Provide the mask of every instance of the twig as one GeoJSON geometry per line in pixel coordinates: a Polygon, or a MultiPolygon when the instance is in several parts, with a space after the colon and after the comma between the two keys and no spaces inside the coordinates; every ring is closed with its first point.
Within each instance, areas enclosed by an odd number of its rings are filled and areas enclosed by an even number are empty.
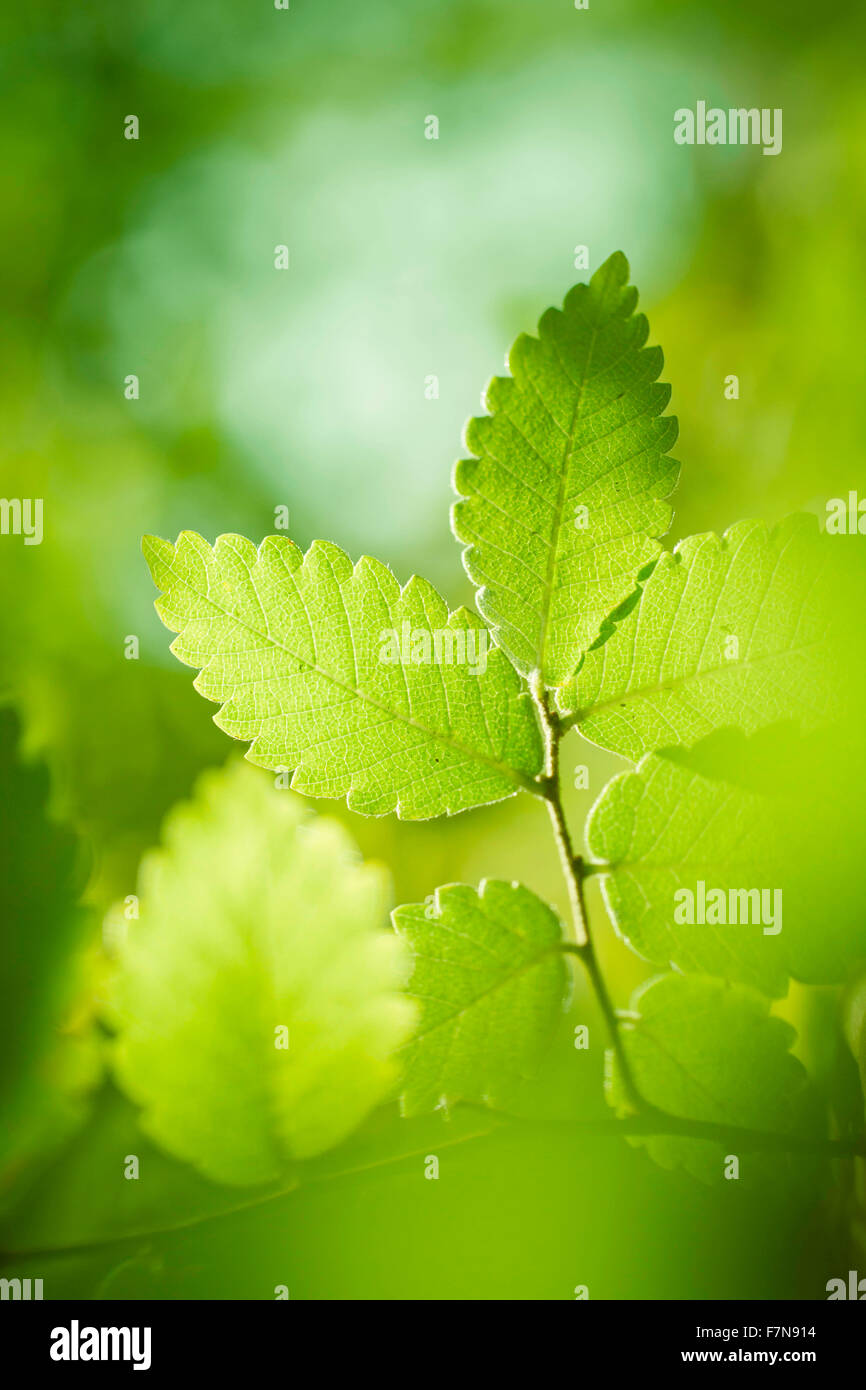
{"type": "Polygon", "coordinates": [[[580,958],[586,970],[603,1015],[614,1051],[627,1101],[636,1112],[647,1116],[660,1113],[642,1098],[635,1084],[622,1041],[616,1013],[599,965],[592,937],[583,889],[584,865],[583,858],[575,853],[562,806],[559,769],[559,743],[561,732],[557,717],[552,713],[540,673],[536,670],[530,678],[530,688],[545,740],[545,776],[541,793],[547,804],[571,903],[574,940],[563,947],[580,958]]]}

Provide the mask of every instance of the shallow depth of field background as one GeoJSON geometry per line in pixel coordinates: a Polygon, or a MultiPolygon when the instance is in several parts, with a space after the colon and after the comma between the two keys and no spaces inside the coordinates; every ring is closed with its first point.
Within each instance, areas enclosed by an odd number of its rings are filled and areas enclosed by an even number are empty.
{"type": "MultiPolygon", "coordinates": [[[[0,347],[2,495],[45,498],[45,543],[0,540],[0,691],[15,696],[30,748],[51,765],[54,809],[88,839],[91,861],[88,897],[98,914],[133,888],[136,865],[170,806],[234,749],[169,651],[139,547],[142,532],[267,535],[278,504],[290,507],[292,537],[304,547],[317,535],[436,581],[452,605],[473,600],[449,527],[450,473],[466,420],[512,339],[575,281],[574,246],[588,245],[592,270],[615,248],[625,250],[672,387],[683,469],[672,539],[755,515],[769,521],[864,486],[863,302],[866,297],[866,94],[862,82],[864,12],[851,0],[829,7],[793,0],[726,6],[681,0],[592,0],[588,12],[559,0],[294,0],[286,13],[265,0],[154,0],[142,7],[95,0],[86,6],[29,5],[4,18],[0,158],[5,324],[0,347]],[[784,108],[784,150],[675,146],[672,112],[701,98],[710,105],[784,108]],[[123,660],[126,635],[140,636],[140,661],[123,660]],[[274,246],[289,245],[291,269],[274,270],[274,246]],[[724,377],[739,375],[740,400],[724,400],[724,377]],[[128,113],[140,117],[140,140],[122,138],[128,113]],[[127,374],[139,375],[141,399],[123,399],[127,374]],[[423,138],[428,114],[440,119],[439,141],[423,138]],[[439,399],[424,398],[427,375],[439,376],[439,399]]],[[[168,1297],[263,1297],[279,1281],[303,1298],[569,1298],[580,1283],[596,1298],[821,1296],[827,1223],[813,1205],[699,1188],[618,1143],[535,1132],[455,1147],[444,1181],[424,1182],[421,1159],[339,1180],[131,1252],[128,1264],[89,1252],[51,1264],[55,1292],[168,1297]]],[[[396,901],[419,900],[444,881],[517,876],[554,903],[564,897],[543,808],[522,798],[441,824],[363,821],[334,806],[366,852],[392,866],[396,901]]],[[[602,952],[619,1004],[649,971],[601,926],[602,952]]],[[[580,819],[620,760],[578,747],[574,734],[563,763],[590,762],[592,787],[568,799],[580,819]]],[[[601,1048],[572,1058],[575,1107],[600,1108],[601,1048]]]]}

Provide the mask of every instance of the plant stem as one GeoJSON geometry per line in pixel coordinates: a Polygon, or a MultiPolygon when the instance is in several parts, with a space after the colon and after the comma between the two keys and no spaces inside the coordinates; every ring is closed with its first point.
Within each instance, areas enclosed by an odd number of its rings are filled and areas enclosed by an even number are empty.
{"type": "Polygon", "coordinates": [[[589,931],[581,885],[576,868],[578,861],[575,855],[570,835],[565,819],[557,784],[553,795],[546,797],[549,814],[570,899],[574,940],[570,943],[578,953],[591,948],[589,931]]]}
{"type": "Polygon", "coordinates": [[[510,1114],[485,1105],[463,1102],[461,1107],[477,1109],[496,1116],[505,1122],[560,1131],[564,1134],[583,1134],[596,1137],[661,1136],[668,1135],[719,1142],[728,1147],[755,1152],[781,1152],[805,1154],[828,1158],[866,1158],[866,1134],[844,1139],[763,1131],[731,1124],[678,1117],[652,1108],[650,1114],[619,1117],[614,1116],[578,1121],[545,1120],[510,1114]]]}
{"type": "Polygon", "coordinates": [[[623,1045],[616,1012],[601,970],[593,943],[583,888],[584,864],[582,857],[575,853],[562,806],[559,755],[559,746],[562,731],[557,716],[551,711],[548,696],[542,682],[540,672],[535,671],[530,678],[530,689],[542,728],[545,746],[545,775],[541,793],[546,801],[570,898],[574,940],[563,944],[563,949],[579,956],[586,970],[607,1027],[627,1101],[635,1112],[648,1117],[660,1113],[642,1098],[636,1086],[623,1045]]]}

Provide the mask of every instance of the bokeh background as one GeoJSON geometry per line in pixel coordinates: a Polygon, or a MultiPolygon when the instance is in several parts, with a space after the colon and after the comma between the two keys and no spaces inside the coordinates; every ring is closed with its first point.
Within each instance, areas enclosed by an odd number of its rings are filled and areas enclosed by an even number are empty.
{"type": "MultiPolygon", "coordinates": [[[[304,547],[317,535],[434,580],[452,605],[473,600],[449,527],[450,473],[465,422],[510,342],[576,281],[575,246],[587,245],[592,270],[617,247],[626,252],[672,387],[683,470],[672,539],[753,515],[770,521],[865,486],[862,306],[866,289],[866,100],[861,67],[866,13],[854,0],[823,7],[798,0],[720,6],[704,0],[591,0],[588,11],[557,0],[294,0],[289,10],[223,0],[51,7],[40,0],[3,17],[0,149],[4,330],[0,344],[1,493],[46,499],[43,545],[1,540],[0,687],[16,706],[26,752],[48,765],[52,811],[84,840],[86,861],[78,870],[94,920],[133,888],[137,863],[172,804],[233,751],[170,653],[139,548],[142,532],[267,535],[277,506],[289,507],[292,537],[304,547]],[[713,105],[784,108],[784,151],[772,159],[755,147],[677,147],[672,112],[702,99],[713,105]],[[290,247],[290,269],[274,270],[275,245],[290,247]],[[126,115],[139,116],[140,139],[124,139],[126,115]],[[124,398],[127,375],[139,376],[140,399],[124,398]],[[140,638],[139,660],[123,658],[128,635],[140,638]],[[729,373],[740,378],[739,400],[723,395],[729,373]],[[424,137],[428,114],[439,117],[439,140],[424,137]]],[[[262,1297],[278,1281],[311,1298],[571,1298],[578,1283],[607,1298],[819,1296],[832,1269],[833,1218],[810,1198],[705,1191],[615,1142],[534,1130],[455,1145],[450,1183],[423,1182],[420,1159],[346,1175],[169,1237],[101,1247],[85,1217],[112,1127],[125,1119],[105,1089],[84,1129],[49,1160],[15,1248],[88,1246],[62,1257],[36,1256],[35,1273],[51,1268],[54,1292],[123,1297],[262,1297]]],[[[517,876],[553,903],[563,894],[543,810],[521,798],[441,824],[363,821],[337,808],[366,854],[391,866],[396,901],[421,900],[441,882],[517,876]]],[[[577,1106],[601,1109],[599,1050],[580,1072],[539,1082],[538,1104],[569,1086],[577,1106]]],[[[601,950],[619,1004],[648,972],[605,928],[601,950]]],[[[564,760],[591,764],[590,789],[570,792],[569,808],[579,820],[620,760],[572,744],[564,760]]],[[[48,948],[27,955],[24,983],[39,998],[57,964],[48,948]]],[[[179,1193],[178,1222],[201,1200],[179,1193]]]]}

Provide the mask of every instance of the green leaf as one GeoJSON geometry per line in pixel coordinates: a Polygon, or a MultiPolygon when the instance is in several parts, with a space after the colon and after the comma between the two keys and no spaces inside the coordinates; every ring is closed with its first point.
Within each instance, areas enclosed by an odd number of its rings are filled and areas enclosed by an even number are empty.
{"type": "Polygon", "coordinates": [[[143,1108],[142,1129],[170,1153],[194,1164],[206,1177],[228,1184],[264,1183],[282,1177],[291,1161],[320,1153],[346,1137],[393,1086],[397,1070],[391,1055],[411,1030],[413,1008],[397,991],[404,967],[399,942],[380,928],[386,908],[387,879],[379,867],[357,863],[350,837],[335,821],[306,819],[302,801],[242,764],[202,778],[194,801],[173,811],[165,826],[163,848],[143,860],[140,877],[141,918],[131,923],[121,953],[114,1011],[119,1032],[114,1061],[120,1086],[143,1108]],[[288,1048],[279,1046],[280,1029],[288,1029],[288,1048]]]}
{"type": "Polygon", "coordinates": [[[783,994],[787,984],[785,920],[779,933],[765,932],[766,923],[724,924],[676,923],[677,893],[685,888],[697,896],[701,882],[709,889],[779,889],[784,867],[783,843],[768,799],[743,787],[712,780],[670,759],[649,754],[634,771],[621,774],[610,781],[589,816],[586,835],[589,854],[609,867],[601,875],[602,892],[614,925],[629,946],[645,959],[661,965],[674,964],[682,970],[703,972],[754,985],[773,995],[783,994]]]}
{"type": "Polygon", "coordinates": [[[89,1096],[103,1070],[99,1042],[93,1023],[93,992],[97,984],[93,959],[88,955],[92,923],[77,901],[86,875],[81,846],[69,830],[54,823],[48,815],[49,778],[44,767],[20,761],[18,721],[9,709],[0,710],[0,997],[4,1003],[0,1015],[0,1207],[19,1199],[24,1186],[35,1177],[42,1162],[51,1156],[83,1122],[89,1110],[89,1096]]]}
{"type": "Polygon", "coordinates": [[[634,760],[663,745],[690,744],[721,725],[736,725],[748,733],[782,719],[792,719],[808,730],[829,716],[838,675],[828,658],[831,626],[830,577],[826,544],[813,517],[799,514],[771,530],[758,522],[744,521],[732,526],[721,539],[710,533],[689,538],[661,557],[644,585],[638,603],[628,602],[613,624],[607,640],[588,653],[578,674],[557,692],[557,708],[591,741],[634,760]]]}
{"type": "Polygon", "coordinates": [[[414,576],[402,590],[389,569],[365,557],[354,566],[337,546],[316,541],[305,555],[285,537],[269,536],[258,549],[240,536],[222,535],[212,549],[201,537],[185,531],[175,544],[145,536],[143,548],[156,584],[165,592],[155,606],[167,626],[180,634],[171,647],[180,660],[200,670],[195,689],[222,706],[214,721],[231,736],[251,743],[247,758],[264,767],[292,772],[291,786],[307,795],[335,798],[345,795],[350,809],[373,816],[393,811],[405,819],[423,819],[499,800],[532,785],[543,764],[540,735],[531,701],[504,655],[489,643],[487,628],[463,608],[452,614],[431,584],[414,576]]]}
{"type": "Polygon", "coordinates": [[[672,511],[666,501],[676,482],[679,465],[665,456],[677,437],[676,418],[662,417],[671,389],[657,382],[663,363],[661,348],[646,348],[647,318],[635,312],[638,292],[628,285],[629,263],[617,252],[593,275],[589,285],[577,285],[567,294],[562,311],[550,308],[540,320],[537,338],[521,334],[508,356],[510,377],[492,379],[483,404],[491,414],[469,421],[465,445],[476,456],[457,463],[453,486],[462,499],[453,506],[453,533],[466,546],[463,563],[479,590],[476,603],[521,673],[539,670],[546,685],[557,685],[573,674],[583,653],[598,637],[605,618],[634,591],[639,575],[661,552],[656,539],[667,531],[672,511]]]}
{"type": "MultiPolygon", "coordinates": [[[[786,1021],[769,1015],[767,1001],[749,989],[704,977],[670,975],[647,982],[633,995],[631,1016],[620,1025],[622,1042],[639,1094],[659,1109],[678,1118],[732,1126],[784,1135],[820,1137],[818,1104],[802,1064],[788,1052],[797,1034],[786,1021]]],[[[656,1162],[667,1168],[682,1167],[705,1182],[723,1183],[725,1155],[734,1154],[740,1159],[741,1178],[768,1178],[776,1182],[784,1169],[802,1167],[804,1158],[777,1152],[769,1154],[710,1140],[660,1135],[640,1139],[656,1162]]],[[[628,1109],[619,1066],[611,1055],[607,1093],[609,1102],[620,1111],[628,1109]]]]}
{"type": "Polygon", "coordinates": [[[402,1100],[404,1114],[411,1115],[460,1101],[499,1103],[535,1067],[552,1034],[566,990],[567,975],[562,954],[562,927],[555,913],[523,885],[487,879],[477,891],[460,883],[438,889],[432,902],[400,906],[392,915],[397,934],[411,947],[414,964],[407,992],[420,1003],[421,1015],[416,1034],[404,1048],[405,1076],[402,1100]]]}
{"type": "Polygon", "coordinates": [[[748,738],[737,730],[719,730],[689,750],[677,748],[643,758],[634,772],[622,773],[607,785],[587,820],[586,840],[613,924],[629,946],[648,961],[737,980],[777,997],[785,992],[789,975],[809,984],[841,983],[863,955],[862,906],[862,837],[851,801],[841,794],[845,751],[851,742],[834,731],[811,736],[793,735],[787,727],[772,727],[748,738]],[[691,894],[695,921],[682,920],[682,889],[691,894]],[[710,893],[724,895],[725,914],[715,922],[710,893]],[[697,912],[700,891],[706,908],[697,912]]]}

